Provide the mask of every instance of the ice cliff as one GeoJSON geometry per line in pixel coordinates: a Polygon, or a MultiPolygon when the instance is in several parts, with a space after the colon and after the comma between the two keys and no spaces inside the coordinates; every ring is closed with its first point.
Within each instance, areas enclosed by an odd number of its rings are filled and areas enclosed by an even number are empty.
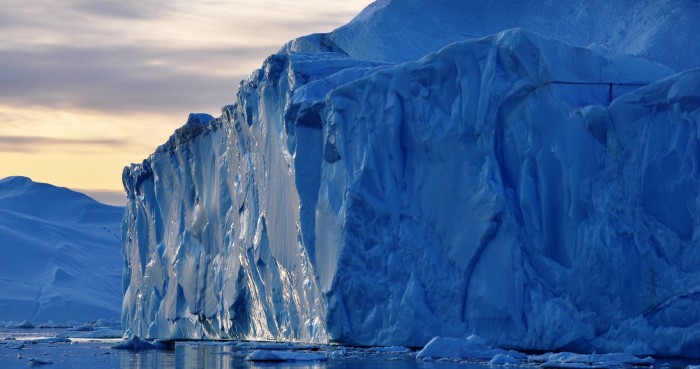
{"type": "Polygon", "coordinates": [[[453,8],[435,1],[377,1],[348,25],[328,34],[316,34],[291,41],[241,83],[235,104],[225,107],[219,118],[197,113],[145,162],[125,168],[123,179],[129,201],[124,220],[124,302],[121,320],[128,334],[149,337],[259,339],[334,342],[361,345],[423,345],[436,335],[461,337],[475,332],[500,347],[534,350],[625,351],[641,354],[700,356],[700,231],[700,69],[700,56],[690,49],[668,51],[678,32],[700,27],[689,20],[700,16],[699,4],[688,2],[631,3],[613,22],[602,1],[513,12],[517,2],[479,7],[470,2],[456,2],[453,8]],[[674,11],[658,20],[649,17],[658,9],[674,11]],[[654,26],[644,34],[628,31],[654,26]]]}

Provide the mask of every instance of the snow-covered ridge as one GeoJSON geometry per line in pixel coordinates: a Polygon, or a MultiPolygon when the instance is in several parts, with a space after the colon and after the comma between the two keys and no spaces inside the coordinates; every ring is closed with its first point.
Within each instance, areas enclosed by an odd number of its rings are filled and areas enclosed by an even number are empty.
{"type": "Polygon", "coordinates": [[[4,251],[0,261],[0,320],[20,322],[26,319],[40,324],[51,320],[58,322],[95,320],[101,318],[113,319],[119,316],[122,297],[120,278],[121,265],[120,230],[124,208],[102,204],[81,193],[43,183],[37,183],[26,177],[10,177],[0,180],[0,248],[4,251]]]}
{"type": "MultiPolygon", "coordinates": [[[[699,311],[696,287],[700,278],[700,254],[692,247],[700,238],[699,70],[677,73],[655,62],[619,55],[605,57],[598,48],[586,49],[518,29],[446,45],[439,33],[430,54],[409,63],[393,64],[398,57],[370,63],[374,43],[355,53],[338,36],[360,22],[379,27],[383,19],[368,11],[351,24],[328,35],[313,35],[290,42],[241,84],[236,103],[225,108],[220,118],[195,125],[208,127],[124,170],[124,184],[130,199],[124,224],[125,284],[123,323],[129,334],[150,338],[230,338],[330,342],[361,345],[424,345],[435,336],[463,337],[474,332],[498,347],[532,350],[610,351],[683,356],[700,355],[694,344],[700,337],[700,327],[690,312],[699,311]]],[[[375,3],[375,10],[390,9],[400,1],[375,3]]],[[[425,8],[428,14],[441,14],[438,6],[425,8]]]]}
{"type": "Polygon", "coordinates": [[[664,64],[678,72],[700,66],[700,46],[693,36],[700,32],[700,3],[692,0],[592,0],[581,2],[538,0],[524,2],[516,0],[491,1],[487,0],[454,1],[450,0],[379,0],[369,6],[351,22],[329,34],[327,42],[356,59],[400,62],[414,60],[454,42],[491,35],[513,27],[527,29],[547,38],[553,38],[578,46],[590,48],[610,56],[629,55],[664,64]]]}

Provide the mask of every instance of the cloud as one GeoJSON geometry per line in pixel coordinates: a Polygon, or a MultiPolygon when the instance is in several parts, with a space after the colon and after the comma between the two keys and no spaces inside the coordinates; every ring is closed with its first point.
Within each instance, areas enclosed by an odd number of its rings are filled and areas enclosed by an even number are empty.
{"type": "Polygon", "coordinates": [[[257,60],[267,50],[260,47],[244,47],[224,50],[190,49],[181,50],[151,49],[127,46],[87,48],[71,46],[27,51],[14,51],[0,50],[0,100],[6,104],[42,106],[56,108],[80,108],[120,114],[135,112],[173,113],[189,106],[185,114],[192,110],[204,110],[213,114],[222,106],[233,102],[238,83],[247,72],[237,69],[228,60],[257,60]]]}
{"type": "Polygon", "coordinates": [[[114,139],[101,139],[79,138],[61,138],[34,136],[0,136],[0,152],[10,152],[33,153],[50,147],[59,146],[70,146],[75,149],[81,146],[90,146],[111,147],[116,148],[124,146],[128,143],[126,141],[114,139]]]}
{"type": "Polygon", "coordinates": [[[93,0],[83,0],[77,1],[75,0],[70,2],[72,4],[71,9],[77,12],[85,14],[113,18],[111,17],[130,19],[151,19],[161,17],[173,10],[174,1],[157,1],[153,0],[145,1],[104,0],[97,1],[93,0]]]}
{"type": "Polygon", "coordinates": [[[137,161],[150,153],[184,122],[189,112],[203,112],[217,115],[221,107],[234,102],[239,82],[290,39],[314,32],[327,32],[346,22],[370,0],[350,0],[336,3],[319,0],[282,1],[278,0],[148,0],[0,0],[2,7],[0,14],[0,172],[9,175],[26,173],[46,181],[86,188],[119,188],[120,169],[126,163],[137,161]]]}
{"type": "Polygon", "coordinates": [[[291,3],[272,0],[260,0],[255,2],[204,0],[193,2],[178,0],[135,1],[131,0],[32,0],[4,0],[10,4],[0,15],[0,100],[5,104],[71,109],[78,108],[117,114],[147,112],[180,116],[196,111],[216,114],[222,106],[233,102],[239,81],[261,64],[263,60],[289,39],[313,32],[329,31],[349,19],[357,10],[358,4],[350,2],[329,6],[324,2],[310,0],[291,3]]]}

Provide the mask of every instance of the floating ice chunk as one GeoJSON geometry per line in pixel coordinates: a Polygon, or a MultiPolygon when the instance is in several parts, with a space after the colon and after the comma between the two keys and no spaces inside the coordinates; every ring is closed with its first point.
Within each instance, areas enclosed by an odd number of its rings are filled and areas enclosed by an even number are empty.
{"type": "Polygon", "coordinates": [[[51,321],[47,324],[43,324],[37,327],[40,328],[45,328],[62,329],[71,328],[74,326],[66,323],[52,323],[51,321]]]}
{"type": "Polygon", "coordinates": [[[45,338],[42,338],[29,341],[27,342],[34,344],[39,344],[46,343],[44,344],[65,343],[71,343],[70,339],[63,337],[49,337],[45,338]]]}
{"type": "Polygon", "coordinates": [[[327,357],[324,355],[314,353],[291,351],[267,350],[255,350],[245,358],[247,359],[245,360],[257,362],[272,362],[295,361],[326,361],[327,357]]]}
{"type": "Polygon", "coordinates": [[[478,342],[480,341],[474,338],[471,342],[467,340],[457,338],[439,337],[434,337],[417,355],[417,359],[434,358],[473,359],[491,360],[498,354],[510,356],[514,358],[526,358],[524,354],[514,351],[508,351],[496,348],[492,348],[478,342]]]}
{"type": "Polygon", "coordinates": [[[334,350],[328,353],[328,357],[334,359],[348,358],[346,357],[350,356],[350,354],[348,350],[344,348],[341,349],[335,350],[334,350]]]}
{"type": "Polygon", "coordinates": [[[510,356],[505,354],[496,354],[489,362],[490,365],[498,366],[513,365],[517,364],[517,360],[510,356]]]}
{"type": "Polygon", "coordinates": [[[549,353],[541,355],[533,355],[528,357],[528,361],[532,363],[542,363],[541,367],[552,368],[590,368],[628,365],[643,366],[651,366],[655,361],[652,357],[640,358],[634,355],[626,353],[590,354],[580,354],[563,352],[561,353],[549,353]]]}
{"type": "Polygon", "coordinates": [[[46,323],[39,324],[35,327],[41,329],[46,329],[55,328],[55,323],[51,320],[50,320],[46,323]]]}
{"type": "Polygon", "coordinates": [[[412,351],[408,348],[403,346],[389,346],[385,347],[373,347],[368,350],[368,351],[372,352],[385,353],[408,353],[412,351]]]}
{"type": "Polygon", "coordinates": [[[473,334],[466,338],[467,342],[469,342],[476,345],[486,346],[487,344],[486,340],[483,338],[475,334],[473,334]]]}
{"type": "Polygon", "coordinates": [[[27,320],[23,320],[22,322],[11,328],[31,329],[35,329],[35,325],[31,322],[27,320]]]}
{"type": "Polygon", "coordinates": [[[10,343],[6,343],[4,347],[4,348],[9,349],[15,349],[20,350],[24,348],[25,346],[26,345],[22,342],[12,342],[10,343]]]}
{"type": "Polygon", "coordinates": [[[236,344],[236,346],[243,349],[252,350],[287,350],[300,349],[290,342],[240,342],[236,344]]]}
{"type": "Polygon", "coordinates": [[[53,364],[53,361],[46,360],[34,357],[28,360],[28,365],[32,366],[47,365],[53,364]]]}
{"type": "Polygon", "coordinates": [[[88,323],[86,323],[81,325],[72,327],[73,328],[69,328],[68,331],[94,331],[95,329],[92,324],[88,323]]]}
{"type": "Polygon", "coordinates": [[[557,362],[554,361],[550,362],[546,362],[540,365],[541,368],[546,369],[600,369],[607,368],[606,366],[598,364],[590,364],[574,362],[575,363],[569,363],[557,362]]]}
{"type": "Polygon", "coordinates": [[[142,350],[163,349],[157,346],[152,343],[137,336],[132,337],[114,345],[111,347],[112,349],[129,350],[135,351],[142,350]]]}

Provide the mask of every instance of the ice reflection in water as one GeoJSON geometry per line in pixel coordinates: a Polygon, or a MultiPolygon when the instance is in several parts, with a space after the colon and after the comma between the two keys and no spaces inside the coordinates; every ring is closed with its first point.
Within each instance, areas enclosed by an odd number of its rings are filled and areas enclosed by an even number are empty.
{"type": "Polygon", "coordinates": [[[388,369],[412,368],[431,369],[450,369],[454,368],[469,369],[485,369],[484,365],[429,362],[418,362],[411,356],[399,357],[395,356],[387,361],[387,355],[380,355],[350,359],[333,359],[323,362],[292,362],[270,363],[257,363],[246,361],[245,358],[251,350],[242,350],[234,346],[218,344],[190,342],[192,343],[178,343],[174,351],[164,351],[122,352],[120,357],[121,369],[163,369],[167,368],[186,369],[231,369],[238,368],[261,369],[355,369],[359,368],[388,369]]]}
{"type": "Polygon", "coordinates": [[[278,363],[253,363],[246,361],[245,357],[250,351],[238,351],[233,347],[224,345],[202,344],[190,343],[192,344],[177,344],[175,351],[160,351],[156,350],[144,351],[122,351],[120,358],[121,369],[163,369],[167,368],[186,369],[232,369],[236,368],[297,369],[321,369],[330,367],[324,362],[300,362],[278,363]]]}
{"type": "Polygon", "coordinates": [[[175,369],[182,369],[198,368],[211,369],[258,368],[273,369],[319,369],[328,368],[327,362],[295,362],[273,363],[253,363],[245,360],[245,357],[251,352],[247,350],[243,351],[231,346],[220,345],[184,344],[176,346],[175,355],[175,369]]]}
{"type": "MultiPolygon", "coordinates": [[[[148,369],[171,368],[176,368],[176,354],[172,351],[167,351],[150,350],[146,351],[120,351],[120,367],[123,369],[148,369]]],[[[192,368],[196,368],[196,366],[192,366],[192,368]]]]}
{"type": "MultiPolygon", "coordinates": [[[[445,362],[439,361],[425,362],[415,359],[415,353],[387,352],[375,352],[370,349],[342,348],[331,346],[305,347],[296,347],[297,350],[317,350],[317,354],[329,354],[329,360],[325,362],[304,362],[258,363],[249,362],[244,359],[253,349],[266,347],[271,350],[273,346],[269,344],[230,342],[181,342],[176,345],[174,350],[126,351],[109,349],[113,342],[95,341],[44,343],[34,343],[15,339],[3,339],[0,331],[0,369],[27,369],[30,358],[37,358],[54,363],[42,367],[48,369],[118,369],[229,369],[238,368],[261,369],[359,369],[365,368],[378,369],[498,369],[485,363],[445,362]]],[[[693,362],[657,360],[654,367],[667,369],[678,368],[686,368],[688,364],[698,364],[693,362]]],[[[528,365],[524,362],[522,366],[510,366],[506,369],[540,369],[539,365],[528,365]]],[[[650,368],[625,366],[618,369],[650,368]]],[[[278,344],[277,347],[286,347],[278,344]]]]}

